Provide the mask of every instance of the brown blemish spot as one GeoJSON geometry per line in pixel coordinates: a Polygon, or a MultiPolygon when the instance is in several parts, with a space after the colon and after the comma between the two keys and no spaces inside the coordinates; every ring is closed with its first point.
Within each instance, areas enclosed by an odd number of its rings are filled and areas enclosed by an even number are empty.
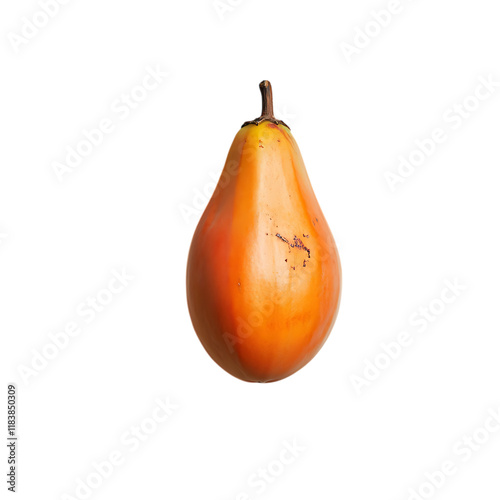
{"type": "Polygon", "coordinates": [[[295,270],[295,266],[292,266],[292,269],[295,270]]]}
{"type": "Polygon", "coordinates": [[[264,233],[267,235],[268,235],[268,233],[264,233]]]}
{"type": "Polygon", "coordinates": [[[316,222],[319,222],[317,217],[315,218],[316,222]]]}
{"type": "Polygon", "coordinates": [[[276,233],[276,237],[277,237],[289,245],[290,245],[290,242],[284,237],[280,234],[278,233],[276,233]]]}
{"type": "MultiPolygon", "coordinates": [[[[287,238],[283,237],[280,233],[276,233],[276,237],[277,237],[289,245],[289,248],[297,248],[306,251],[308,255],[308,258],[310,258],[310,249],[305,246],[301,240],[301,239],[294,235],[294,237],[293,242],[290,242],[287,238]]],[[[291,250],[289,250],[290,254],[291,250]]]]}
{"type": "Polygon", "coordinates": [[[285,262],[287,262],[287,259],[285,259],[285,262]]]}
{"type": "Polygon", "coordinates": [[[309,235],[307,235],[303,234],[303,237],[308,238],[309,238],[309,235]]]}
{"type": "Polygon", "coordinates": [[[310,258],[310,249],[308,249],[298,237],[294,236],[294,247],[297,248],[304,250],[308,253],[308,258],[310,258]]]}
{"type": "Polygon", "coordinates": [[[277,141],[277,142],[281,142],[278,138],[277,141]]]}

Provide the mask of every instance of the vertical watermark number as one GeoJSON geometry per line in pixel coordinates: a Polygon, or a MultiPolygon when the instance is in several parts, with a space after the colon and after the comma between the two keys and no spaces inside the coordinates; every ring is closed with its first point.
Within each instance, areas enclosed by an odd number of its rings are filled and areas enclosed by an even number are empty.
{"type": "Polygon", "coordinates": [[[16,479],[17,473],[16,469],[17,463],[17,447],[16,424],[16,388],[14,384],[9,384],[7,394],[7,447],[8,451],[7,460],[8,467],[7,478],[8,490],[12,492],[16,492],[16,479]]]}

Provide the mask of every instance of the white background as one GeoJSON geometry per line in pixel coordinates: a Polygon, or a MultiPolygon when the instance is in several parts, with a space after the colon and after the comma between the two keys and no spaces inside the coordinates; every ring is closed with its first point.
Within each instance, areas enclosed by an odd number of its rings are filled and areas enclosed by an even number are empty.
{"type": "MultiPolygon", "coordinates": [[[[500,82],[498,7],[492,0],[456,1],[403,0],[386,27],[369,24],[370,38],[348,61],[340,45],[364,42],[359,32],[388,1],[244,0],[219,15],[210,0],[178,1],[71,0],[19,47],[12,41],[41,8],[34,0],[19,0],[1,4],[1,59],[0,296],[4,411],[7,381],[18,384],[18,499],[80,498],[74,488],[114,451],[121,452],[125,461],[91,493],[90,498],[128,498],[234,500],[250,499],[408,499],[412,488],[440,500],[499,499],[500,432],[481,432],[490,412],[499,410],[499,256],[500,86],[458,125],[443,116],[474,93],[481,77],[500,82]],[[265,78],[273,83],[277,117],[286,120],[299,144],[311,181],[339,248],[344,276],[342,302],[337,322],[324,348],[307,367],[284,381],[267,385],[244,383],[226,374],[206,355],[192,328],[185,300],[185,267],[190,241],[203,205],[224,163],[231,141],[242,123],[261,114],[258,83],[265,78]],[[414,140],[429,138],[436,127],[443,128],[448,138],[392,191],[385,176],[416,148],[414,140]],[[106,117],[116,126],[82,162],[59,181],[52,167],[106,117]],[[167,397],[179,407],[133,453],[120,437],[153,414],[156,397],[167,397]],[[80,304],[106,287],[114,271],[124,270],[134,278],[89,325],[76,311],[80,304]],[[25,381],[19,371],[72,320],[83,330],[42,369],[25,381]],[[357,392],[352,381],[382,352],[380,344],[394,340],[404,330],[414,341],[357,392]],[[112,107],[142,81],[149,66],[170,74],[144,98],[126,118],[112,107]],[[457,469],[434,493],[422,484],[446,459],[457,469]],[[453,450],[465,433],[487,441],[467,459],[453,450]],[[409,318],[432,302],[439,312],[420,334],[409,318]],[[451,305],[438,303],[447,278],[466,287],[451,305]],[[284,440],[304,448],[291,464],[278,465],[284,440]],[[276,474],[264,489],[249,485],[252,475],[269,466],[276,474]]],[[[6,471],[7,451],[4,447],[1,471],[6,471]]]]}

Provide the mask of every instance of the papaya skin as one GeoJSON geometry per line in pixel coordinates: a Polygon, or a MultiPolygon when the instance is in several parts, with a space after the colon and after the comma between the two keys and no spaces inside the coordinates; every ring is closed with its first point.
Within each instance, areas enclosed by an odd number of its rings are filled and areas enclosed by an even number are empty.
{"type": "Polygon", "coordinates": [[[341,289],[341,270],[339,257],[333,237],[313,191],[298,147],[288,127],[281,122],[265,119],[256,124],[250,121],[237,133],[229,152],[219,183],[196,229],[189,253],[187,271],[187,299],[193,326],[203,346],[215,362],[235,377],[250,382],[273,382],[290,376],[309,362],[318,352],[328,337],[338,313],[341,289]]]}

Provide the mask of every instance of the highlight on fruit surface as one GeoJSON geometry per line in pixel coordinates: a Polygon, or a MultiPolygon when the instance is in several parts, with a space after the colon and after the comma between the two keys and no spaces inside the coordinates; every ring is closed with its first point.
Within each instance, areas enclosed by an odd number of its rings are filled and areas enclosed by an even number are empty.
{"type": "Polygon", "coordinates": [[[249,382],[272,382],[288,377],[308,363],[318,352],[330,333],[338,312],[341,288],[341,267],[335,242],[313,191],[298,147],[287,125],[274,117],[271,84],[264,80],[260,85],[262,97],[262,115],[254,120],[245,122],[233,141],[220,179],[195,231],[189,253],[187,269],[187,300],[193,326],[203,346],[216,363],[235,377],[249,382]]]}

